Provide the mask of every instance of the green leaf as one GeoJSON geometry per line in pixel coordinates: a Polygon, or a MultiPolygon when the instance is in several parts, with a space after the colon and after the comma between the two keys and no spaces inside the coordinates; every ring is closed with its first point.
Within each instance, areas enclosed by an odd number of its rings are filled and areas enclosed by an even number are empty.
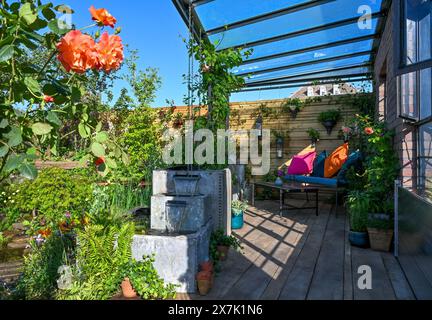
{"type": "Polygon", "coordinates": [[[30,91],[36,94],[42,92],[39,82],[35,79],[30,77],[25,77],[24,82],[24,83],[30,91]]]}
{"type": "Polygon", "coordinates": [[[18,169],[22,177],[33,180],[34,179],[37,177],[37,171],[36,167],[32,164],[31,164],[24,162],[18,169]]]}
{"type": "Polygon", "coordinates": [[[0,156],[1,158],[7,155],[9,150],[9,146],[5,145],[1,147],[0,148],[0,156]]]}
{"type": "Polygon", "coordinates": [[[62,35],[68,32],[71,29],[65,28],[65,23],[56,19],[53,20],[51,20],[48,24],[49,29],[55,33],[59,35],[62,35]]]}
{"type": "Polygon", "coordinates": [[[84,138],[88,138],[90,136],[91,132],[89,127],[83,123],[80,123],[78,127],[78,130],[80,135],[84,140],[84,138]]]}
{"type": "Polygon", "coordinates": [[[93,142],[91,145],[91,151],[95,157],[101,157],[105,156],[105,150],[102,144],[101,144],[97,142],[93,142]]]}
{"type": "Polygon", "coordinates": [[[42,11],[43,16],[48,20],[51,20],[56,18],[56,14],[49,8],[44,8],[42,11]]]}
{"type": "Polygon", "coordinates": [[[95,129],[96,132],[100,132],[102,128],[102,122],[98,122],[98,123],[95,129]]]}
{"type": "Polygon", "coordinates": [[[124,152],[122,152],[122,161],[124,165],[129,165],[130,163],[130,159],[128,154],[124,152]]]}
{"type": "Polygon", "coordinates": [[[46,123],[37,122],[32,125],[32,129],[35,135],[45,135],[49,134],[52,130],[53,128],[50,124],[46,123]]]}
{"type": "Polygon", "coordinates": [[[14,53],[14,45],[4,45],[0,50],[0,62],[4,62],[7,61],[13,57],[14,53]]]}
{"type": "Polygon", "coordinates": [[[62,124],[61,120],[58,117],[56,113],[57,112],[49,111],[47,115],[47,119],[49,122],[58,126],[61,126],[62,124]]]}
{"type": "Polygon", "coordinates": [[[20,128],[13,126],[9,132],[3,135],[8,139],[7,145],[8,143],[9,147],[15,147],[21,144],[22,142],[22,134],[20,128]]]}
{"type": "Polygon", "coordinates": [[[6,119],[2,119],[0,122],[0,129],[2,129],[6,128],[9,124],[8,120],[6,119]]]}
{"type": "Polygon", "coordinates": [[[102,143],[106,142],[109,138],[109,136],[107,132],[106,131],[102,131],[100,132],[96,135],[95,140],[100,143],[102,143]]]}
{"type": "Polygon", "coordinates": [[[12,155],[8,157],[5,165],[3,169],[3,171],[7,173],[12,171],[18,168],[24,160],[22,156],[13,154],[12,155]]]}
{"type": "Polygon", "coordinates": [[[106,165],[110,168],[112,169],[116,169],[117,168],[117,164],[115,160],[114,162],[114,160],[110,158],[106,158],[105,161],[106,165]]]}
{"type": "Polygon", "coordinates": [[[25,20],[29,25],[35,22],[37,18],[37,16],[33,10],[31,4],[32,3],[26,3],[20,8],[19,12],[19,16],[25,20]]]}

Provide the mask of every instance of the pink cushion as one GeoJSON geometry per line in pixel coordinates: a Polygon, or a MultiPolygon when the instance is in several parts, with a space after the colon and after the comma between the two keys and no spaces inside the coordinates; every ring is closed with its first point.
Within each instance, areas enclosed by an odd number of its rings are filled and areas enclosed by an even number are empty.
{"type": "Polygon", "coordinates": [[[301,175],[310,174],[313,170],[313,164],[316,157],[316,153],[315,151],[302,155],[298,155],[294,156],[290,166],[289,166],[288,170],[288,174],[291,175],[301,175]]]}

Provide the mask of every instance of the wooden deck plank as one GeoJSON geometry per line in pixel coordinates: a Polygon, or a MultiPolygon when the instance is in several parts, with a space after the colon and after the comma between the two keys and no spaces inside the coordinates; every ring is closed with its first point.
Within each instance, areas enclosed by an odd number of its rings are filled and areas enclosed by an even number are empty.
{"type": "Polygon", "coordinates": [[[354,300],[353,285],[353,276],[351,246],[349,239],[350,223],[348,214],[345,217],[345,235],[344,244],[345,248],[344,257],[344,280],[343,284],[344,288],[344,300],[354,300]]]}
{"type": "Polygon", "coordinates": [[[354,300],[395,300],[395,295],[380,253],[369,249],[363,249],[352,247],[353,284],[354,292],[354,300]],[[370,267],[372,271],[372,289],[365,289],[363,290],[359,289],[358,282],[360,275],[358,272],[359,267],[364,265],[370,267]]]}
{"type": "Polygon", "coordinates": [[[388,253],[382,253],[383,261],[391,282],[392,284],[396,299],[401,300],[414,300],[415,298],[414,294],[397,260],[392,254],[388,253]]]}
{"type": "Polygon", "coordinates": [[[278,269],[269,283],[266,289],[260,298],[263,300],[274,300],[278,299],[282,289],[291,271],[294,266],[297,259],[306,241],[312,226],[318,218],[312,214],[310,215],[304,215],[308,217],[305,221],[299,220],[298,224],[301,229],[302,234],[298,234],[294,242],[296,243],[295,248],[293,248],[287,252],[287,261],[283,267],[278,269]]]}
{"type": "MultiPolygon", "coordinates": [[[[284,243],[285,239],[291,232],[295,232],[293,228],[296,222],[291,219],[288,219],[288,224],[284,226],[283,223],[278,223],[276,228],[272,230],[278,236],[271,236],[267,238],[261,244],[258,244],[256,249],[259,253],[258,257],[235,284],[223,297],[227,299],[239,299],[238,296],[242,299],[248,299],[255,300],[259,299],[262,293],[266,288],[268,284],[271,280],[278,267],[283,267],[284,263],[277,254],[278,249],[282,246],[286,246],[290,247],[290,243],[284,243]]],[[[276,215],[272,218],[276,220],[286,221],[285,219],[281,219],[276,215]]]]}
{"type": "Polygon", "coordinates": [[[425,275],[419,267],[416,262],[414,256],[407,256],[401,255],[398,259],[405,274],[415,295],[416,299],[423,300],[428,300],[432,299],[432,288],[425,275]]]}
{"type": "Polygon", "coordinates": [[[313,225],[310,232],[297,260],[293,269],[288,277],[279,297],[282,300],[304,300],[306,298],[312,278],[317,258],[319,254],[323,237],[329,217],[329,210],[328,206],[323,206],[319,217],[317,223],[313,225]]]}
{"type": "Polygon", "coordinates": [[[345,246],[344,242],[345,238],[345,216],[340,215],[337,217],[333,214],[331,214],[329,220],[322,243],[321,249],[318,257],[311,284],[307,297],[308,300],[342,300],[344,296],[344,287],[343,283],[344,279],[344,256],[345,246]]]}

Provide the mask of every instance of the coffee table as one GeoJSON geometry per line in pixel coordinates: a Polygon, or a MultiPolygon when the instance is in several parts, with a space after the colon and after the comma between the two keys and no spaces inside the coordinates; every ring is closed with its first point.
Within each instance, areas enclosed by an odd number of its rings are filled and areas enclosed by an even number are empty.
{"type": "Polygon", "coordinates": [[[318,209],[318,205],[319,187],[303,183],[295,182],[291,182],[285,183],[280,186],[273,183],[263,182],[255,182],[251,184],[252,190],[252,198],[251,205],[254,206],[255,204],[255,192],[256,186],[274,190],[279,190],[279,215],[282,217],[284,209],[287,211],[292,210],[300,210],[315,209],[316,216],[320,215],[319,214],[318,209]],[[315,206],[303,207],[298,207],[285,203],[285,195],[292,193],[305,193],[307,197],[307,201],[309,202],[309,193],[315,194],[315,206]]]}

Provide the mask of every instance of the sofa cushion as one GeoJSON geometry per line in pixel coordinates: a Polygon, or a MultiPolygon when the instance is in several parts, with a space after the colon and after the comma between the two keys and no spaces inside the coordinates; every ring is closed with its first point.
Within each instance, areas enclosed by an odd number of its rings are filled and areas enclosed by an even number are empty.
{"type": "Polygon", "coordinates": [[[339,172],[343,165],[346,161],[348,157],[348,143],[346,143],[336,149],[325,161],[324,177],[327,178],[331,178],[333,177],[339,172]]]}
{"type": "Polygon", "coordinates": [[[303,155],[298,155],[294,156],[292,161],[288,169],[288,174],[291,175],[300,175],[309,174],[312,172],[313,168],[313,164],[316,157],[316,152],[314,151],[303,155]]]}
{"type": "Polygon", "coordinates": [[[324,177],[324,173],[325,161],[328,156],[328,155],[327,151],[323,151],[316,157],[313,168],[313,172],[312,172],[311,176],[315,177],[319,177],[323,178],[324,177]]]}
{"type": "Polygon", "coordinates": [[[316,184],[331,187],[337,187],[338,185],[338,180],[335,178],[324,178],[308,176],[296,175],[287,175],[289,176],[285,176],[286,180],[299,182],[304,183],[316,184]]]}

